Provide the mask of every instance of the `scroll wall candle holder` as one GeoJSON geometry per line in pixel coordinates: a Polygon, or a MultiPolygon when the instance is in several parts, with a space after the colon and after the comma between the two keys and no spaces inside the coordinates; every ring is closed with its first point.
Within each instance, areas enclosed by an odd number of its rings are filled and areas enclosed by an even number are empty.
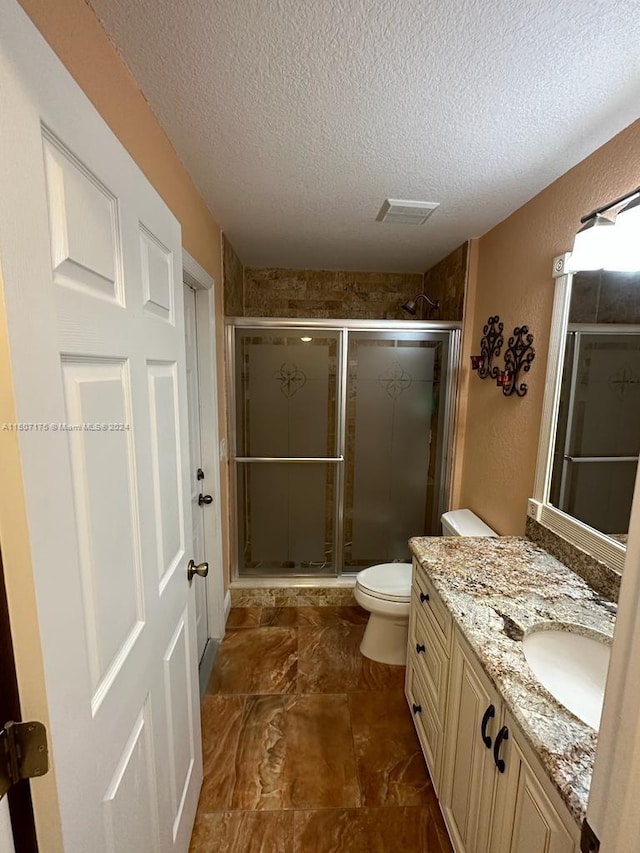
{"type": "Polygon", "coordinates": [[[503,370],[493,363],[493,359],[500,355],[504,341],[502,333],[504,324],[499,320],[499,315],[488,317],[487,323],[483,328],[483,337],[481,341],[481,355],[471,357],[472,367],[482,379],[493,378],[506,396],[516,395],[522,397],[526,395],[528,387],[525,383],[519,383],[520,372],[529,372],[532,361],[535,357],[535,351],[533,347],[533,336],[526,325],[514,328],[513,336],[509,338],[508,346],[505,352],[505,365],[503,370]]]}
{"type": "Polygon", "coordinates": [[[500,376],[496,378],[497,385],[502,388],[504,396],[516,395],[522,397],[526,395],[528,388],[526,383],[518,383],[521,372],[529,372],[531,364],[535,357],[535,351],[533,347],[533,336],[529,331],[528,326],[515,327],[513,336],[509,338],[508,346],[505,352],[505,369],[500,376]]]}
{"type": "Polygon", "coordinates": [[[500,355],[504,340],[502,333],[504,327],[498,315],[488,317],[487,323],[483,328],[483,336],[481,340],[481,354],[478,356],[471,356],[472,364],[472,369],[477,370],[479,376],[483,379],[490,377],[495,379],[500,372],[499,368],[493,364],[493,359],[500,355]]]}

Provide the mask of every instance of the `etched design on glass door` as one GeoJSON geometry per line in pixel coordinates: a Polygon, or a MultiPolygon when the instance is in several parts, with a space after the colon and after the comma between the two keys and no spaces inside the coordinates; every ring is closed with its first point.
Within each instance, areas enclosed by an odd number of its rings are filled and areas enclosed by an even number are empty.
{"type": "Polygon", "coordinates": [[[280,391],[287,399],[291,399],[306,383],[306,376],[304,372],[298,368],[295,363],[288,363],[284,362],[278,371],[273,374],[274,378],[280,381],[280,391]]]}
{"type": "Polygon", "coordinates": [[[412,383],[412,377],[402,366],[397,360],[383,375],[377,378],[381,386],[392,399],[397,399],[412,383]]]}
{"type": "Polygon", "coordinates": [[[631,392],[637,392],[640,381],[640,377],[634,372],[632,368],[626,365],[609,377],[609,386],[615,395],[621,399],[626,398],[631,392]]]}

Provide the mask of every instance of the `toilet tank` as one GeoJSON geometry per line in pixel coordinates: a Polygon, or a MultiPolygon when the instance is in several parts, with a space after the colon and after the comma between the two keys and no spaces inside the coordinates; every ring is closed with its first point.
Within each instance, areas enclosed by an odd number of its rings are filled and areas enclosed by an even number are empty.
{"type": "Polygon", "coordinates": [[[474,536],[497,537],[498,534],[481,520],[476,514],[467,509],[460,509],[447,512],[442,515],[441,519],[444,536],[474,536]]]}

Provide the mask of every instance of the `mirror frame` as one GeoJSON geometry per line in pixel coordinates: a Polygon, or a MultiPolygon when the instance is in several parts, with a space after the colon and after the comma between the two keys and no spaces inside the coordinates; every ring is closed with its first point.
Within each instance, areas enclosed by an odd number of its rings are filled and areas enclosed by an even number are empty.
{"type": "Polygon", "coordinates": [[[603,533],[551,505],[549,501],[558,413],[565,346],[565,339],[569,315],[572,275],[569,262],[571,254],[567,252],[555,258],[553,264],[555,287],[547,367],[533,497],[529,500],[528,516],[621,574],[626,555],[626,547],[603,533]]]}

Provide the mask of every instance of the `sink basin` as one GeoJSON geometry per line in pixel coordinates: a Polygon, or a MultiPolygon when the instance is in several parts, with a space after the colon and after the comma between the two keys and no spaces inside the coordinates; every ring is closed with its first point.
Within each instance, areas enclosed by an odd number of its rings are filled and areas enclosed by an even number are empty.
{"type": "Polygon", "coordinates": [[[558,701],[580,719],[597,731],[599,727],[610,654],[610,648],[605,639],[566,630],[544,629],[535,629],[524,636],[522,643],[527,662],[539,681],[558,701]]]}

